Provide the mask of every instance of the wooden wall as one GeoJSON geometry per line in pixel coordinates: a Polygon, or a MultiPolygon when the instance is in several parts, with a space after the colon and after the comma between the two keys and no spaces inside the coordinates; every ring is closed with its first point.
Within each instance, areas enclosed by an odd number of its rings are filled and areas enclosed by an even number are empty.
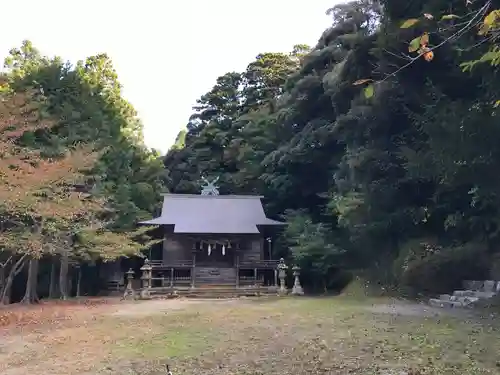
{"type": "Polygon", "coordinates": [[[192,238],[204,239],[209,240],[214,240],[222,238],[238,241],[240,244],[240,261],[251,261],[264,259],[264,241],[263,236],[259,234],[251,235],[223,235],[219,236],[215,235],[197,235],[175,234],[171,229],[166,231],[163,243],[163,259],[165,263],[192,259],[192,238]]]}
{"type": "Polygon", "coordinates": [[[263,237],[260,235],[249,235],[242,238],[240,257],[240,261],[252,261],[259,260],[263,259],[263,237]]]}
{"type": "Polygon", "coordinates": [[[163,243],[163,259],[165,263],[187,260],[192,260],[192,241],[184,235],[175,234],[173,233],[166,233],[163,243]]]}

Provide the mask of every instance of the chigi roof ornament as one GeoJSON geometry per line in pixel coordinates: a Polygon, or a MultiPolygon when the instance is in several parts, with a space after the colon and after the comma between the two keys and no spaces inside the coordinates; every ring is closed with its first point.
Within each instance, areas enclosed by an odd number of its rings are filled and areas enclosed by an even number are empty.
{"type": "Polygon", "coordinates": [[[203,186],[202,184],[202,188],[201,195],[207,196],[205,195],[218,196],[219,194],[218,186],[214,185],[219,179],[219,177],[216,177],[213,181],[209,181],[204,177],[201,178],[205,185],[203,186]]]}

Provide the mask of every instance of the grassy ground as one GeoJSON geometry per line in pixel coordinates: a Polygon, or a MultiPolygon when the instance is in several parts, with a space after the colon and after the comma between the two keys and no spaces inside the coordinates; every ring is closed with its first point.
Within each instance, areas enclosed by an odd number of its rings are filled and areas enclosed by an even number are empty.
{"type": "Polygon", "coordinates": [[[1,375],[94,374],[124,375],[129,374],[165,374],[164,365],[169,364],[175,375],[186,374],[255,374],[415,374],[500,374],[500,344],[499,327],[490,320],[479,320],[462,316],[436,316],[414,306],[398,305],[388,308],[386,301],[374,300],[361,301],[338,297],[321,299],[305,298],[298,299],[207,301],[155,301],[110,305],[76,312],[72,317],[47,323],[39,322],[28,326],[4,328],[0,342],[0,371],[1,375]]]}

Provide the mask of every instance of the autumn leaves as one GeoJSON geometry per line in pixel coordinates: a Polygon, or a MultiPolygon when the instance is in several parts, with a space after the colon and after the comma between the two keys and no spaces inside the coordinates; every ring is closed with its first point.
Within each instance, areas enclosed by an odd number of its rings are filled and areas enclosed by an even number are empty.
{"type": "Polygon", "coordinates": [[[427,61],[430,62],[434,57],[434,53],[429,47],[429,34],[426,32],[421,35],[415,38],[410,42],[408,50],[410,53],[417,52],[421,56],[427,61]]]}
{"type": "Polygon", "coordinates": [[[74,192],[70,187],[81,180],[83,176],[81,171],[92,167],[97,157],[90,146],[77,147],[56,158],[45,158],[41,156],[40,150],[19,146],[17,143],[20,137],[27,132],[32,132],[54,126],[51,122],[40,118],[40,111],[30,93],[22,93],[6,94],[0,104],[0,146],[2,153],[0,160],[0,202],[8,212],[15,213],[33,214],[37,216],[64,218],[69,219],[86,211],[90,208],[87,202],[81,199],[80,194],[74,192]]]}

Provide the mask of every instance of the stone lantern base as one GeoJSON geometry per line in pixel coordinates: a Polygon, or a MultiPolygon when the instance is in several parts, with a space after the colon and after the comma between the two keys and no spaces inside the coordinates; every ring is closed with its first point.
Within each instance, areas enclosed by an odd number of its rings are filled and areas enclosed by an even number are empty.
{"type": "Polygon", "coordinates": [[[294,295],[304,295],[304,293],[303,289],[300,284],[299,285],[295,285],[293,286],[291,294],[294,295]]]}
{"type": "Polygon", "coordinates": [[[149,288],[143,288],[140,293],[140,298],[143,299],[151,299],[151,296],[149,288]]]}

